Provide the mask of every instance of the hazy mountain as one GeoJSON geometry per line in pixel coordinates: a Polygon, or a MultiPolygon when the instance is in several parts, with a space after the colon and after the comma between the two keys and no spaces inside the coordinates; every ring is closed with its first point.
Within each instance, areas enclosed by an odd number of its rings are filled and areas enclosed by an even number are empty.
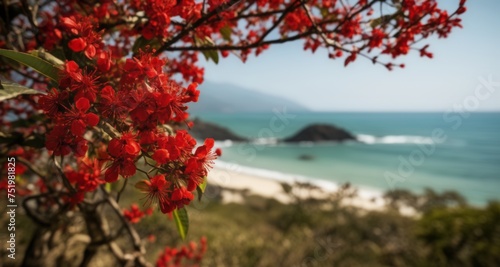
{"type": "Polygon", "coordinates": [[[308,111],[309,109],[293,101],[288,99],[259,92],[235,85],[206,81],[198,88],[201,92],[198,102],[190,105],[189,111],[193,114],[197,114],[207,112],[225,113],[246,112],[272,112],[273,108],[281,109],[285,106],[287,111],[296,111],[294,112],[308,111]]]}

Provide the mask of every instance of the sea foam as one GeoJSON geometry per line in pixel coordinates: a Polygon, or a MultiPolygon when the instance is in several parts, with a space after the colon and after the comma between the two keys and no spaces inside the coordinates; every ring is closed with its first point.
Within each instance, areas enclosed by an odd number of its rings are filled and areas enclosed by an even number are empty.
{"type": "Polygon", "coordinates": [[[361,134],[356,136],[358,141],[367,144],[433,144],[434,142],[432,138],[428,137],[421,136],[401,135],[390,135],[378,137],[373,135],[361,134]]]}

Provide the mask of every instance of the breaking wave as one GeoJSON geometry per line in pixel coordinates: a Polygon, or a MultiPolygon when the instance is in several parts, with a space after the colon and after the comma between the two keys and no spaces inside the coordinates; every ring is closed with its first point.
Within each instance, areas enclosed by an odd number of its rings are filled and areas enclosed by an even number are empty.
{"type": "Polygon", "coordinates": [[[394,135],[380,136],[376,136],[364,134],[360,134],[356,136],[358,141],[367,144],[430,144],[434,143],[433,139],[429,137],[419,136],[394,135]]]}

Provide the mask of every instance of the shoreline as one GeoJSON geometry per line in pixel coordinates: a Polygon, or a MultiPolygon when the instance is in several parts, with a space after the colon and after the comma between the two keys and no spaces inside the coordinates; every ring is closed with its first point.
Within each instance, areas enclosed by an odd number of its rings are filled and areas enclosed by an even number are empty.
{"type": "MultiPolygon", "coordinates": [[[[334,182],[310,178],[297,175],[290,175],[275,171],[254,168],[221,161],[216,161],[213,169],[209,172],[208,179],[209,184],[213,184],[229,190],[224,190],[222,195],[224,202],[232,202],[243,203],[243,195],[230,190],[236,190],[240,191],[245,190],[249,193],[261,196],[267,198],[273,198],[283,203],[290,203],[291,199],[284,191],[281,182],[292,186],[295,182],[304,183],[308,183],[319,188],[321,190],[314,190],[313,194],[301,196],[304,197],[310,196],[316,198],[323,198],[341,189],[342,185],[334,182]]],[[[385,202],[383,198],[383,192],[375,189],[366,188],[350,185],[356,190],[356,194],[353,198],[349,198],[342,201],[344,205],[356,207],[366,210],[381,210],[385,208],[385,202]]]]}

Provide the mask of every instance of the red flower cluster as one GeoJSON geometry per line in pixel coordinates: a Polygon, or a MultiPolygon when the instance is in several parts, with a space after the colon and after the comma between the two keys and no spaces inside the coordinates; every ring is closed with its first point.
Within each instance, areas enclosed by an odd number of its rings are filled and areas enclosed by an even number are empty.
{"type": "MultiPolygon", "coordinates": [[[[167,133],[164,125],[187,121],[188,116],[186,103],[198,101],[199,93],[196,82],[184,87],[173,81],[164,72],[166,61],[148,52],[140,51],[138,56],[114,64],[109,53],[103,50],[104,46],[100,37],[96,35],[95,26],[91,18],[81,18],[73,16],[61,18],[65,36],[72,40],[67,44],[74,53],[84,51],[87,58],[94,60],[83,68],[74,61],[67,61],[62,69],[58,88],[53,88],[49,94],[40,98],[38,105],[54,123],[54,127],[47,135],[46,147],[56,155],[67,155],[71,153],[78,157],[86,156],[89,146],[88,141],[92,142],[92,153],[99,155],[99,161],[85,158],[78,161],[81,166],[78,171],[68,170],[66,174],[69,180],[82,192],[94,191],[100,183],[117,181],[120,175],[125,178],[135,175],[140,156],[148,163],[148,158],[156,161],[155,167],[157,175],[150,179],[142,182],[141,190],[148,194],[148,206],[153,201],[158,204],[162,213],[167,213],[190,203],[194,197],[192,192],[204,181],[209,167],[217,155],[212,150],[214,141],[208,138],[204,144],[195,150],[196,142],[186,131],[182,130],[167,133]],[[111,137],[108,143],[104,136],[97,139],[90,135],[86,139],[86,132],[96,126],[99,130],[98,137],[104,133],[111,137]],[[116,84],[109,81],[110,73],[116,73],[116,84]],[[105,166],[104,181],[101,173],[101,166],[105,166]]],[[[126,213],[135,218],[139,213],[133,209],[126,213]]],[[[173,13],[180,14],[185,11],[178,9],[173,13]]]]}
{"type": "Polygon", "coordinates": [[[146,135],[140,142],[147,145],[150,149],[154,147],[155,151],[151,156],[156,162],[159,169],[162,173],[154,176],[148,180],[144,180],[136,184],[137,188],[147,195],[145,205],[149,206],[153,203],[157,204],[162,213],[168,213],[178,208],[182,208],[193,200],[194,196],[192,192],[203,183],[208,171],[217,155],[220,155],[220,150],[212,151],[214,142],[213,139],[207,139],[204,145],[198,147],[194,153],[192,152],[196,144],[195,140],[185,131],[181,130],[174,136],[159,134],[150,136],[146,135]]]}
{"type": "Polygon", "coordinates": [[[158,58],[149,53],[141,53],[138,58],[127,59],[123,66],[123,71],[117,93],[109,86],[103,88],[101,92],[101,105],[99,105],[99,109],[104,116],[110,119],[123,119],[129,114],[135,125],[141,132],[155,130],[158,125],[165,124],[172,121],[179,122],[185,121],[188,117],[186,104],[189,102],[196,102],[198,98],[199,92],[197,89],[197,84],[191,84],[186,88],[181,87],[177,83],[170,80],[168,76],[164,73],[162,68],[165,64],[165,61],[158,58]]]}
{"type": "Polygon", "coordinates": [[[98,185],[105,183],[102,176],[101,171],[101,164],[96,158],[92,159],[85,157],[77,160],[78,171],[74,169],[68,166],[65,174],[67,178],[71,184],[75,184],[75,188],[80,192],[91,192],[97,189],[98,185]]]}
{"type": "Polygon", "coordinates": [[[201,261],[203,256],[207,249],[207,241],[205,237],[200,238],[200,246],[193,242],[190,242],[188,246],[183,246],[179,249],[175,248],[166,247],[162,254],[158,258],[156,263],[156,267],[168,267],[193,266],[198,266],[201,261]]]}
{"type": "Polygon", "coordinates": [[[135,161],[141,151],[140,145],[136,141],[134,135],[130,133],[124,133],[119,139],[115,138],[110,141],[108,145],[108,153],[112,160],[111,164],[105,173],[105,180],[108,182],[114,182],[118,179],[118,175],[121,175],[126,178],[135,174],[136,170],[135,161]]]}
{"type": "Polygon", "coordinates": [[[94,58],[98,51],[102,47],[101,38],[101,34],[95,31],[95,22],[92,17],[73,16],[69,17],[65,17],[61,18],[61,23],[64,28],[69,34],[73,38],[68,43],[68,47],[74,52],[79,52],[84,51],[85,56],[90,59],[94,58]]]}
{"type": "Polygon", "coordinates": [[[215,153],[211,151],[214,145],[214,139],[206,139],[203,146],[198,147],[195,152],[193,157],[190,158],[187,162],[185,172],[188,176],[187,189],[190,191],[195,190],[198,185],[202,183],[204,178],[208,174],[208,170],[212,167],[213,162],[217,157],[221,155],[220,149],[216,149],[215,153]]]}
{"type": "MultiPolygon", "coordinates": [[[[385,48],[381,53],[388,54],[395,58],[399,56],[408,54],[412,45],[417,42],[419,37],[426,37],[435,32],[440,37],[446,37],[454,27],[461,27],[461,18],[453,18],[453,15],[449,15],[447,11],[439,8],[435,0],[415,1],[417,0],[407,0],[401,2],[401,13],[397,17],[396,22],[403,30],[399,32],[392,43],[388,42],[385,44],[385,48]]],[[[462,0],[455,14],[460,14],[464,12],[464,8],[465,0],[462,0]]],[[[432,58],[432,54],[425,51],[426,46],[421,51],[421,56],[426,56],[432,58]]],[[[394,64],[385,64],[389,69],[394,64]]]]}
{"type": "Polygon", "coordinates": [[[165,174],[160,174],[153,177],[149,180],[143,180],[135,185],[148,196],[145,205],[149,206],[153,202],[157,204],[163,213],[168,213],[189,204],[194,199],[193,191],[204,182],[208,170],[211,166],[215,158],[220,154],[220,150],[212,151],[214,142],[213,139],[207,139],[204,145],[197,148],[194,154],[192,152],[195,144],[194,140],[184,131],[178,131],[176,137],[166,136],[158,139],[158,148],[155,152],[152,157],[157,163],[161,169],[166,171],[165,174]]]}
{"type": "Polygon", "coordinates": [[[285,18],[285,26],[281,28],[282,33],[283,32],[294,31],[303,31],[311,27],[312,23],[303,9],[297,9],[293,12],[290,12],[285,18]]]}
{"type": "Polygon", "coordinates": [[[43,19],[39,26],[40,32],[37,37],[37,40],[42,43],[44,48],[48,50],[51,50],[59,44],[63,38],[62,31],[58,27],[57,23],[53,20],[51,15],[47,12],[43,12],[43,19]]]}
{"type": "Polygon", "coordinates": [[[156,37],[161,39],[169,35],[169,26],[171,22],[170,18],[173,17],[178,16],[188,21],[197,19],[201,17],[202,3],[197,3],[193,0],[187,1],[172,1],[150,0],[145,1],[131,1],[130,8],[136,11],[144,11],[145,15],[148,19],[142,29],[141,33],[143,37],[149,40],[156,37]]]}
{"type": "Polygon", "coordinates": [[[181,54],[180,60],[175,58],[171,60],[168,66],[168,71],[172,73],[179,73],[182,75],[183,79],[187,81],[191,81],[195,83],[203,83],[204,69],[195,65],[198,61],[198,57],[196,53],[189,52],[185,52],[181,54]]]}
{"type": "Polygon", "coordinates": [[[141,211],[138,206],[137,204],[132,204],[128,210],[126,209],[123,210],[123,214],[124,216],[130,223],[135,224],[139,222],[143,218],[147,215],[151,215],[152,213],[152,209],[149,208],[145,210],[141,211]]]}
{"type": "Polygon", "coordinates": [[[49,94],[41,97],[38,103],[40,108],[45,112],[48,117],[52,119],[55,125],[51,132],[47,134],[46,147],[56,155],[66,155],[73,151],[79,157],[84,156],[88,149],[87,142],[83,137],[88,128],[96,126],[99,121],[99,116],[92,112],[88,112],[91,108],[91,101],[96,99],[96,89],[95,80],[92,76],[82,72],[78,66],[74,61],[70,61],[65,64],[65,68],[62,72],[63,78],[61,79],[59,89],[53,88],[49,94]]]}
{"type": "Polygon", "coordinates": [[[97,83],[97,78],[95,72],[87,72],[82,70],[75,61],[70,61],[65,64],[65,69],[62,74],[59,84],[60,89],[65,90],[65,89],[75,93],[74,100],[84,97],[93,102],[96,100],[96,94],[100,84],[97,83]]]}
{"type": "MultiPolygon", "coordinates": [[[[310,49],[314,53],[319,46],[324,46],[329,50],[329,57],[334,59],[342,56],[341,51],[348,52],[344,62],[345,66],[356,60],[357,56],[362,54],[364,57],[371,58],[374,63],[380,63],[390,70],[394,66],[404,66],[404,64],[396,64],[391,61],[409,53],[411,49],[417,42],[435,33],[440,37],[447,37],[454,27],[461,27],[461,19],[456,16],[466,12],[465,0],[461,0],[459,6],[455,12],[451,13],[444,9],[439,8],[436,0],[403,0],[394,5],[387,4],[388,12],[375,16],[373,5],[377,1],[367,1],[363,0],[352,3],[335,1],[322,1],[310,5],[309,22],[302,19],[297,19],[297,11],[289,13],[287,23],[280,27],[281,36],[291,36],[289,31],[299,31],[303,33],[311,30],[311,26],[302,28],[298,26],[290,27],[295,24],[304,26],[311,22],[315,22],[313,33],[319,33],[323,36],[310,35],[305,41],[304,50],[310,49]],[[389,61],[385,63],[381,62],[382,57],[389,61]]],[[[431,53],[421,49],[421,56],[433,57],[431,53]]],[[[299,4],[296,8],[302,10],[299,4]]]]}

